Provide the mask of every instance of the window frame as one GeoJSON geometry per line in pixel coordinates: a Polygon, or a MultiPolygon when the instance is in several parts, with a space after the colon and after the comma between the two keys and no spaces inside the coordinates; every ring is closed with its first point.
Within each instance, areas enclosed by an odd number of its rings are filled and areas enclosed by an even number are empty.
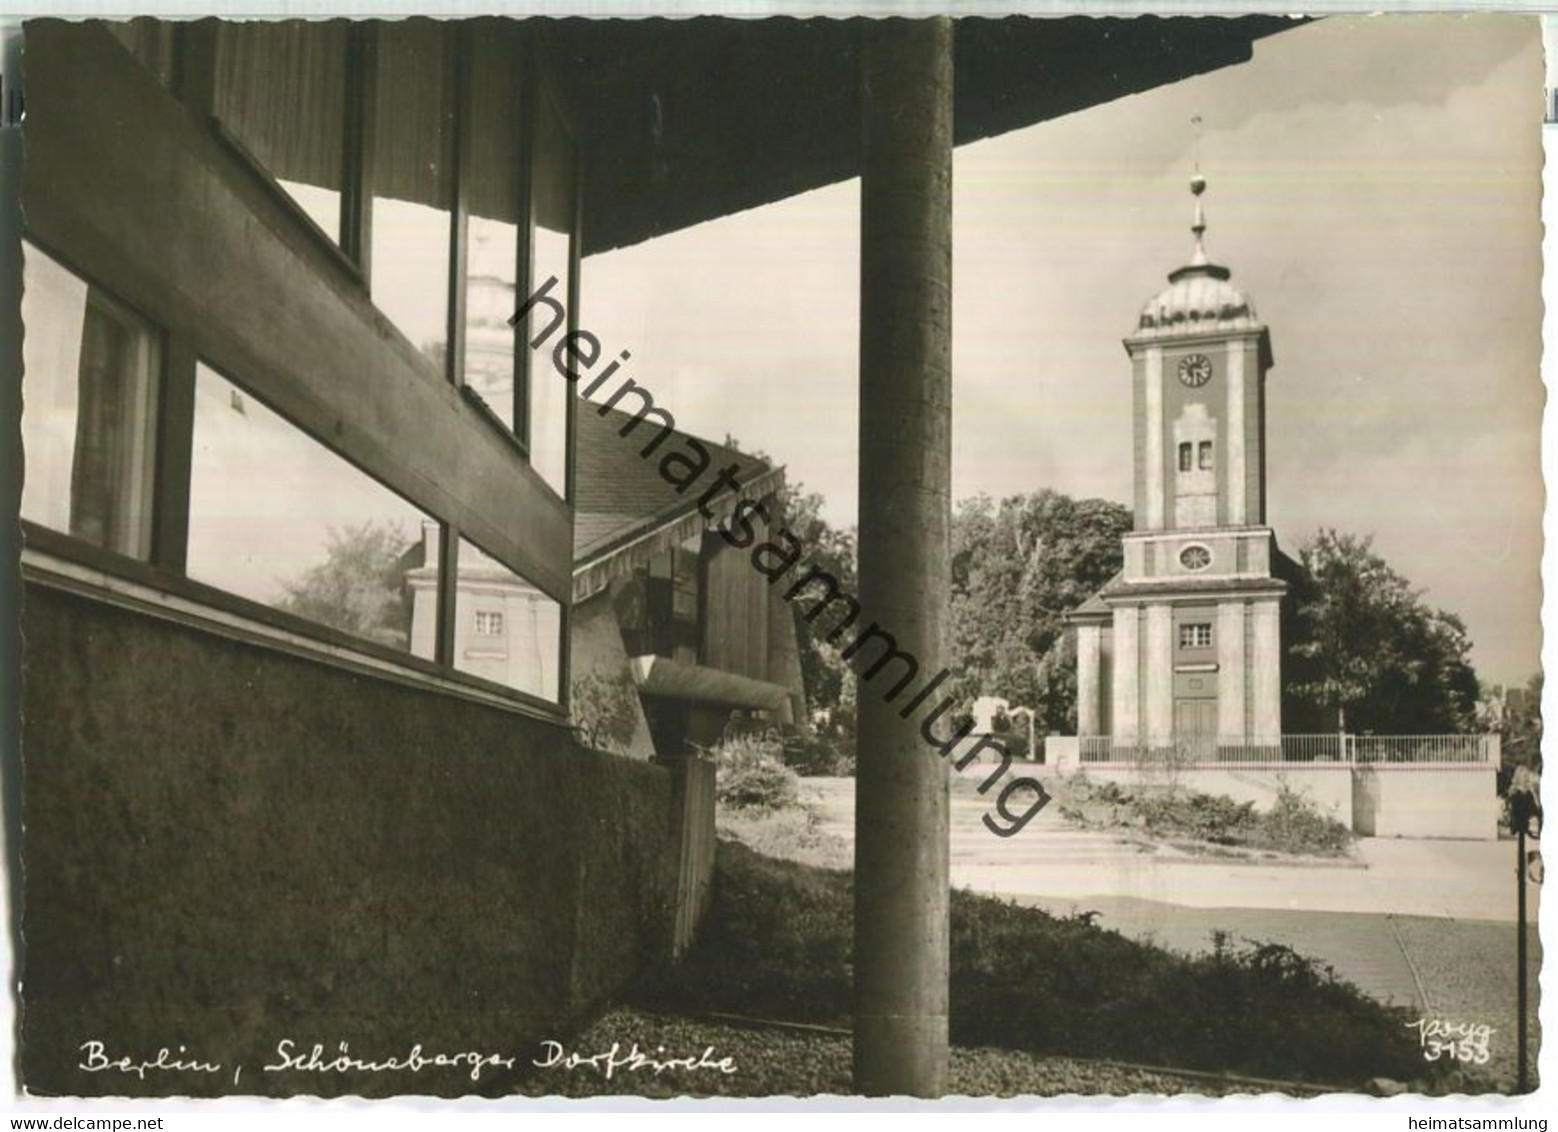
{"type": "Polygon", "coordinates": [[[1178,624],[1178,651],[1202,651],[1215,647],[1215,632],[1213,623],[1209,621],[1185,621],[1178,624]]]}
{"type": "MultiPolygon", "coordinates": [[[[210,609],[219,616],[175,615],[150,601],[137,606],[226,635],[252,638],[226,624],[232,617],[375,661],[437,682],[445,690],[473,689],[505,706],[554,722],[566,720],[570,702],[572,586],[563,582],[556,595],[540,591],[559,606],[558,699],[554,702],[463,671],[454,666],[455,600],[460,527],[435,508],[400,492],[315,431],[278,408],[219,360],[197,349],[193,325],[170,326],[116,289],[99,283],[45,236],[25,224],[21,236],[88,284],[144,321],[159,339],[160,369],[153,386],[157,407],[151,426],[151,535],[148,559],[137,559],[25,519],[20,521],[25,547],[47,557],[210,609]],[[431,661],[271,607],[188,577],[187,560],[196,371],[203,363],[349,465],[402,498],[440,526],[440,549],[436,653],[431,661]]],[[[371,299],[372,157],[376,83],[380,80],[377,34],[382,18],[348,22],[341,239],[333,241],[213,113],[217,37],[224,19],[172,22],[172,82],[161,83],[106,26],[101,33],[160,86],[276,205],[283,224],[274,231],[283,243],[323,252],[352,293],[369,304],[395,333],[400,333],[371,299]]],[[[450,269],[445,285],[463,295],[464,240],[461,225],[467,218],[461,163],[469,160],[469,77],[463,73],[474,22],[451,24],[443,42],[451,53],[445,81],[459,84],[454,101],[453,197],[450,269]]],[[[569,249],[568,333],[577,329],[582,185],[580,148],[566,104],[542,71],[536,29],[520,29],[514,49],[526,83],[546,86],[573,146],[573,225],[569,249]]],[[[566,487],[561,493],[529,466],[529,485],[550,492],[571,508],[574,499],[576,397],[567,398],[566,487]]],[[[449,382],[464,341],[462,300],[458,335],[450,337],[443,374],[413,346],[427,373],[449,382]]],[[[23,553],[28,576],[58,580],[58,573],[23,553]]],[[[531,176],[529,147],[521,147],[521,188],[528,195],[531,176]]],[[[282,650],[340,663],[332,652],[288,645],[282,650]]],[[[116,601],[112,585],[96,589],[72,582],[67,587],[116,601]]],[[[490,411],[480,416],[516,444],[518,438],[490,411]]],[[[486,549],[482,550],[522,579],[526,573],[486,549]]],[[[519,234],[525,254],[533,234],[533,219],[519,234]]],[[[455,325],[456,306],[449,303],[450,326],[455,325]]],[[[519,445],[529,465],[529,448],[519,445]]]]}
{"type": "MultiPolygon", "coordinates": [[[[164,325],[115,289],[101,284],[69,257],[25,227],[21,235],[23,277],[25,273],[25,248],[28,243],[86,286],[89,300],[93,291],[143,323],[157,349],[157,365],[149,377],[151,385],[152,415],[147,423],[150,470],[145,506],[147,511],[147,552],[145,558],[124,553],[18,515],[18,520],[26,527],[49,532],[77,545],[125,564],[163,564],[169,556],[165,514],[172,502],[176,511],[177,497],[170,499],[169,472],[176,473],[176,465],[164,436],[169,424],[170,410],[175,410],[179,400],[176,388],[176,339],[164,325]]],[[[25,476],[25,439],[18,420],[17,438],[25,476]]],[[[19,368],[24,398],[26,376],[19,368]]],[[[17,499],[20,508],[21,486],[18,482],[17,499]]]]}

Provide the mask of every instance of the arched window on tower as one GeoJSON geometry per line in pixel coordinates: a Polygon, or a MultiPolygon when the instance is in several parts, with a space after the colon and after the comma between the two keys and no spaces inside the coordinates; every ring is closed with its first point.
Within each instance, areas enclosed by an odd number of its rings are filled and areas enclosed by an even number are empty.
{"type": "Polygon", "coordinates": [[[1203,471],[1210,471],[1214,469],[1213,456],[1213,441],[1200,441],[1198,452],[1198,468],[1203,471]]]}

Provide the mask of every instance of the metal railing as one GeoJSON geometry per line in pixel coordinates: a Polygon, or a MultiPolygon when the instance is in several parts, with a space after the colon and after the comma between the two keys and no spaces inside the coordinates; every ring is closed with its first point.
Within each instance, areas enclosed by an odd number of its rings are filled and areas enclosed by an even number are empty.
{"type": "Polygon", "coordinates": [[[1348,736],[1352,762],[1367,764],[1418,764],[1485,763],[1493,761],[1493,736],[1486,734],[1469,735],[1381,736],[1348,736]]]}
{"type": "Polygon", "coordinates": [[[1492,737],[1488,735],[1358,736],[1333,733],[1313,735],[1285,735],[1262,741],[1195,735],[1154,738],[1084,736],[1079,739],[1079,761],[1084,765],[1203,765],[1273,763],[1352,763],[1394,765],[1415,764],[1486,763],[1492,761],[1492,737]]]}

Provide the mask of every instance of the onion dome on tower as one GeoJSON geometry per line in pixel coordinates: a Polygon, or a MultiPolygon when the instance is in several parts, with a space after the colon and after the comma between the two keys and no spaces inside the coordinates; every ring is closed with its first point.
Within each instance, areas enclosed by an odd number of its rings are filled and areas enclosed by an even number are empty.
{"type": "Polygon", "coordinates": [[[1147,303],[1141,313],[1134,338],[1175,337],[1190,334],[1219,333],[1230,330],[1258,329],[1261,325],[1249,296],[1230,282],[1231,273],[1228,268],[1213,263],[1208,259],[1204,245],[1206,222],[1201,197],[1207,186],[1206,178],[1197,172],[1189,183],[1195,199],[1193,231],[1195,238],[1194,251],[1189,263],[1170,273],[1168,286],[1147,303]]]}

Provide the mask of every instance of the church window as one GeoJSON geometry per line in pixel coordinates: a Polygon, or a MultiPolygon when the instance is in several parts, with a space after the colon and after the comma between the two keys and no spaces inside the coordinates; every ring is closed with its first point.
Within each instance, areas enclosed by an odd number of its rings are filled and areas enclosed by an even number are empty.
{"type": "Polygon", "coordinates": [[[475,615],[475,630],[478,636],[501,636],[503,632],[503,613],[494,611],[477,611],[475,615]]]}
{"type": "Polygon", "coordinates": [[[1212,647],[1212,624],[1203,622],[1201,623],[1187,623],[1179,626],[1179,649],[1202,649],[1212,647]]]}
{"type": "Polygon", "coordinates": [[[1178,468],[1180,472],[1188,472],[1192,470],[1192,444],[1188,442],[1178,444],[1178,468]]]}
{"type": "Polygon", "coordinates": [[[1213,469],[1213,445],[1211,441],[1200,441],[1198,451],[1198,466],[1200,470],[1209,471],[1213,469]]]}

